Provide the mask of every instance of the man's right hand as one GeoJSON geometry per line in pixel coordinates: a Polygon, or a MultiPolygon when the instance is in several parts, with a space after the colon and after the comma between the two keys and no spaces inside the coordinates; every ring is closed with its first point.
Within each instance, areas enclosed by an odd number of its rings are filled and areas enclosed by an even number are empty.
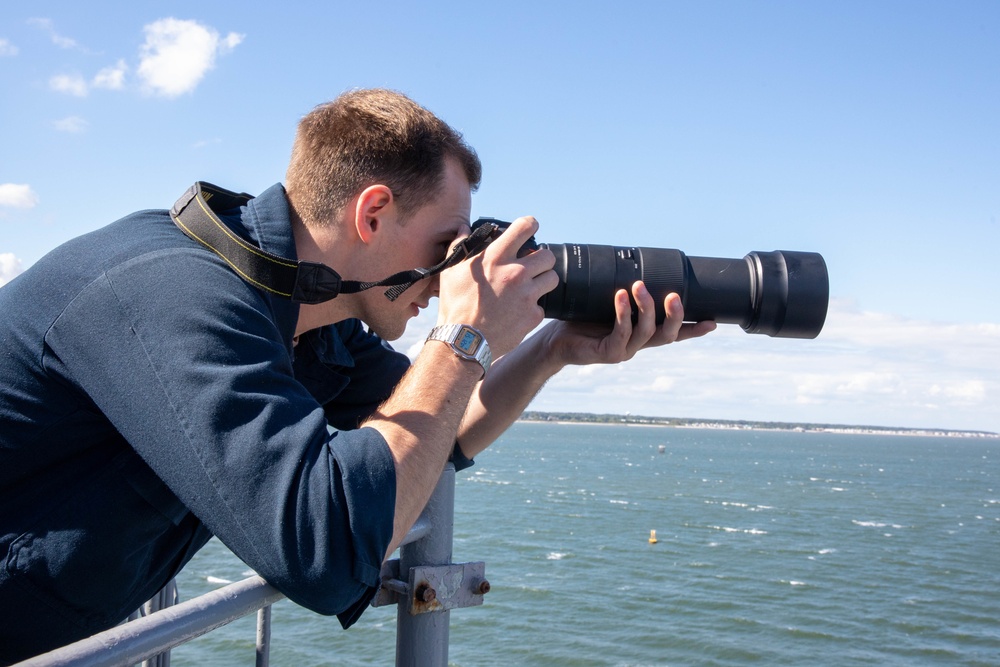
{"type": "Polygon", "coordinates": [[[485,336],[495,358],[507,353],[519,344],[544,318],[544,311],[538,304],[539,299],[558,285],[558,277],[554,270],[555,256],[545,248],[518,259],[518,250],[537,232],[539,225],[531,216],[516,219],[506,231],[480,254],[444,271],[440,276],[438,324],[467,324],[480,330],[485,336]]]}

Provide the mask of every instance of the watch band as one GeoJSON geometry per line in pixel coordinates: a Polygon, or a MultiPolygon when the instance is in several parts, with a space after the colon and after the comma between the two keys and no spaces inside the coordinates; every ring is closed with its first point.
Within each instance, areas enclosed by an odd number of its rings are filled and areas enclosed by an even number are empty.
{"type": "Polygon", "coordinates": [[[484,377],[491,364],[492,358],[490,347],[482,332],[468,325],[456,324],[435,326],[429,334],[426,341],[435,340],[447,343],[454,353],[461,358],[479,363],[483,367],[484,377]]]}

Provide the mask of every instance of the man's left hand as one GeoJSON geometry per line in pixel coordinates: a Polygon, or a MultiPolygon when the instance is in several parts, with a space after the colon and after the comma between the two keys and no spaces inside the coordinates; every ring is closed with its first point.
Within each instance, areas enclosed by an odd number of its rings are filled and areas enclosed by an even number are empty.
{"type": "Polygon", "coordinates": [[[632,284],[632,294],[638,307],[637,321],[633,324],[630,301],[627,291],[621,288],[615,295],[616,322],[609,333],[608,326],[575,322],[552,321],[539,334],[544,336],[553,361],[558,360],[562,365],[613,364],[631,359],[639,350],[702,336],[714,330],[717,325],[713,322],[684,323],[682,299],[675,293],[670,294],[664,299],[665,319],[660,326],[656,326],[654,300],[641,280],[632,284]]]}

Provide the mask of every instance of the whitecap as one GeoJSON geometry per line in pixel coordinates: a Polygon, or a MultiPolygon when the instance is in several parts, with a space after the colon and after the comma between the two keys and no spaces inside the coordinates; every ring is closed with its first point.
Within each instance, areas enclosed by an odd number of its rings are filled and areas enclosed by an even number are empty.
{"type": "Polygon", "coordinates": [[[208,583],[215,584],[224,585],[233,583],[231,580],[210,575],[205,578],[208,583]]]}
{"type": "Polygon", "coordinates": [[[754,528],[748,529],[744,529],[732,527],[716,526],[707,526],[712,529],[728,533],[739,533],[755,535],[766,535],[768,531],[754,528]]]}
{"type": "Polygon", "coordinates": [[[546,557],[547,560],[560,560],[566,557],[569,554],[557,552],[550,552],[546,557]]]}

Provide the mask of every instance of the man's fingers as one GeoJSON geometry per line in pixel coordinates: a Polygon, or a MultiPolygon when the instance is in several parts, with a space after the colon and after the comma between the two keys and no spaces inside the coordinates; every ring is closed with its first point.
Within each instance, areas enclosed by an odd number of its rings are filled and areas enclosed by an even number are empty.
{"type": "Polygon", "coordinates": [[[702,336],[716,329],[716,323],[712,321],[705,321],[694,323],[683,323],[683,305],[680,298],[677,294],[673,293],[666,297],[664,305],[667,315],[660,332],[661,340],[665,343],[681,341],[702,336]]]}
{"type": "Polygon", "coordinates": [[[703,336],[715,330],[717,326],[715,321],[704,321],[696,323],[687,323],[683,324],[674,341],[682,341],[703,336]]]}
{"type": "Polygon", "coordinates": [[[536,219],[530,215],[516,218],[507,229],[495,240],[490,245],[492,252],[515,256],[522,246],[537,232],[539,225],[536,219]]]}
{"type": "Polygon", "coordinates": [[[627,358],[630,358],[643,348],[657,332],[656,321],[656,310],[654,300],[642,281],[636,281],[632,287],[632,294],[636,304],[638,316],[633,326],[627,349],[627,358]]]}

